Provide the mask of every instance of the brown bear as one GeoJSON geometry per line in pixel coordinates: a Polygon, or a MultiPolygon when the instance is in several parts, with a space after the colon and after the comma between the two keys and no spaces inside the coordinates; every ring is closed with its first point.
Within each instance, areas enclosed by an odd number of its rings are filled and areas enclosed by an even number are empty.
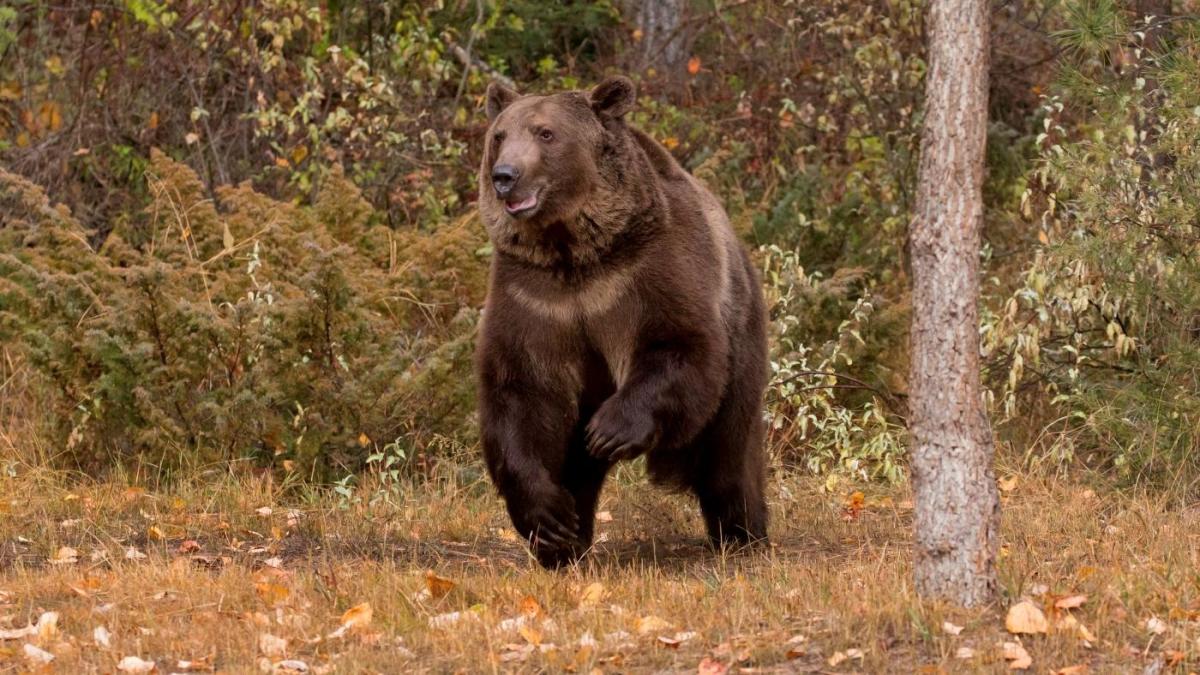
{"type": "Polygon", "coordinates": [[[606,475],[615,462],[645,454],[651,481],[696,494],[713,544],[744,544],[766,540],[762,398],[768,375],[764,303],[758,276],[718,200],[659,144],[624,121],[637,96],[629,78],[611,77],[589,91],[525,97],[494,82],[487,90],[486,109],[490,122],[479,178],[479,209],[494,249],[476,356],[482,444],[489,474],[505,501],[511,520],[543,566],[554,567],[577,560],[591,545],[595,506],[606,475]]]}

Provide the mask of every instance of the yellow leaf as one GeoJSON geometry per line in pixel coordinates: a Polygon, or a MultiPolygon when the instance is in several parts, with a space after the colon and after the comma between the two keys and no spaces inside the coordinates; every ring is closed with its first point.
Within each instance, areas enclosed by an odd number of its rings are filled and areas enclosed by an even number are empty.
{"type": "Polygon", "coordinates": [[[1096,637],[1088,629],[1071,614],[1065,614],[1056,621],[1055,626],[1056,631],[1058,631],[1075,634],[1078,638],[1089,642],[1096,642],[1096,637]]]}
{"type": "Polygon", "coordinates": [[[540,645],[542,641],[542,635],[540,631],[528,625],[521,625],[518,630],[519,634],[529,643],[533,645],[540,645]]]}
{"type": "Polygon", "coordinates": [[[357,440],[360,446],[364,448],[371,444],[371,439],[363,432],[361,432],[357,440]]]}
{"type": "Polygon", "coordinates": [[[286,601],[290,592],[287,586],[271,582],[260,582],[255,584],[255,590],[259,597],[266,603],[270,605],[274,605],[286,601]]]}
{"type": "Polygon", "coordinates": [[[440,599],[449,593],[455,586],[455,582],[447,578],[441,577],[432,571],[426,571],[426,586],[431,596],[435,599],[440,599]]]}
{"type": "Polygon", "coordinates": [[[304,145],[297,145],[291,153],[291,160],[293,164],[299,164],[308,156],[308,148],[304,145]]]}
{"type": "Polygon", "coordinates": [[[365,602],[354,606],[349,609],[341,616],[341,625],[351,628],[359,628],[369,626],[373,618],[373,609],[369,603],[365,602]]]}
{"type": "Polygon", "coordinates": [[[639,618],[635,621],[635,629],[640,634],[646,634],[663,630],[671,627],[671,624],[665,620],[653,615],[639,618]]]}
{"type": "Polygon", "coordinates": [[[672,150],[679,146],[679,141],[675,136],[670,136],[663,139],[662,143],[668,150],[672,150]]]}
{"type": "Polygon", "coordinates": [[[638,42],[642,40],[644,36],[644,32],[640,28],[633,30],[632,37],[635,42],[638,42]]]}
{"type": "Polygon", "coordinates": [[[1029,601],[1022,601],[1009,609],[1005,622],[1005,629],[1015,634],[1035,634],[1048,632],[1049,625],[1042,610],[1029,601]]]}
{"type": "Polygon", "coordinates": [[[47,69],[55,76],[60,76],[66,71],[61,58],[56,55],[47,59],[44,63],[47,69]]]}
{"type": "Polygon", "coordinates": [[[594,582],[586,587],[583,591],[580,597],[579,604],[579,608],[593,607],[598,605],[606,593],[604,585],[599,582],[594,582]]]}
{"type": "Polygon", "coordinates": [[[235,240],[227,222],[222,222],[222,226],[223,230],[222,234],[223,242],[224,251],[230,251],[234,248],[235,240]]]}
{"type": "Polygon", "coordinates": [[[159,527],[155,525],[151,525],[148,529],[148,535],[150,539],[156,541],[160,541],[166,539],[166,535],[159,527]]]}

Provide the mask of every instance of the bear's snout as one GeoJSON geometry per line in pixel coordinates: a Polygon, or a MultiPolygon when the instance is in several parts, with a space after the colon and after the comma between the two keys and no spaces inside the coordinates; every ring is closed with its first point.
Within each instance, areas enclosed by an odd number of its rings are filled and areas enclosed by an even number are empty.
{"type": "Polygon", "coordinates": [[[492,171],[492,179],[494,188],[498,196],[502,199],[506,198],[513,190],[521,174],[520,170],[516,166],[509,164],[497,164],[492,171]]]}

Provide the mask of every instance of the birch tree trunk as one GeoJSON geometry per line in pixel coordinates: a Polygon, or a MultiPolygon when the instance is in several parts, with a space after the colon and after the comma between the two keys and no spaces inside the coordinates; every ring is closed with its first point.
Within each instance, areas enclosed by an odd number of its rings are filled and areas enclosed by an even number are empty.
{"type": "Polygon", "coordinates": [[[916,590],[921,596],[942,598],[967,607],[990,602],[996,590],[995,562],[998,548],[999,502],[992,466],[993,446],[991,431],[981,399],[978,315],[980,234],[982,215],[982,190],[987,124],[989,15],[987,0],[932,0],[927,19],[929,64],[915,216],[910,228],[913,315],[911,331],[910,406],[915,533],[914,572],[916,590]]]}

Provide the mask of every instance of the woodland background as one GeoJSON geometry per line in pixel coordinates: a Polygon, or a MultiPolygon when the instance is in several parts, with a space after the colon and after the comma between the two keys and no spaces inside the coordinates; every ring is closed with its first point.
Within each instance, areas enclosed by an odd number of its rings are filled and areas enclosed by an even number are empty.
{"type": "MultiPolygon", "coordinates": [[[[922,3],[911,0],[630,4],[566,2],[202,2],[129,0],[121,2],[12,2],[0,10],[0,326],[4,414],[37,417],[38,461],[94,472],[117,466],[164,476],[181,467],[237,461],[308,481],[343,481],[365,467],[418,473],[448,454],[473,452],[476,432],[469,361],[490,251],[473,214],[484,88],[491,77],[507,77],[528,93],[587,87],[607,72],[631,73],[642,88],[637,123],[717,191],[764,272],[773,328],[770,446],[778,469],[896,481],[903,475],[908,307],[905,241],[913,195],[923,87],[922,3]]],[[[1200,62],[1194,1],[1006,0],[994,3],[981,338],[989,405],[1004,451],[1053,470],[1087,465],[1125,482],[1194,482],[1200,441],[1200,191],[1196,190],[1200,127],[1200,62]]]]}
{"type": "Polygon", "coordinates": [[[907,468],[909,279],[908,250],[923,112],[927,2],[916,0],[409,1],[275,0],[9,0],[0,7],[0,672],[61,667],[63,672],[395,672],[400,665],[415,672],[969,672],[1194,672],[1200,661],[1200,189],[1200,4],[1195,0],[994,0],[979,335],[1002,509],[996,603],[969,611],[922,599],[912,588],[913,503],[907,468]],[[772,380],[767,396],[772,546],[743,556],[706,547],[694,501],[647,487],[639,463],[618,466],[601,500],[596,546],[578,567],[548,573],[529,561],[480,465],[471,359],[491,251],[474,211],[486,83],[504,77],[526,93],[588,87],[611,72],[632,75],[642,94],[632,118],[718,193],[762,273],[770,311],[772,380]]]}

